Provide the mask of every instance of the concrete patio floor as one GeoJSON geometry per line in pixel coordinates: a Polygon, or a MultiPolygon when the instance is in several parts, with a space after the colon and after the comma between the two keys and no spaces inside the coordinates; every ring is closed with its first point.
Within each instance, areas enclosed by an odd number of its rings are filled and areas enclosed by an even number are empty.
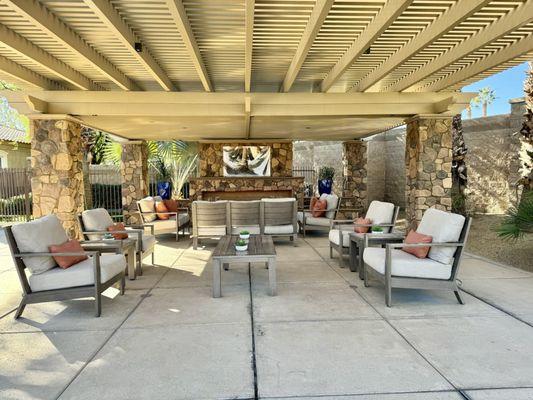
{"type": "Polygon", "coordinates": [[[0,399],[246,399],[255,398],[429,400],[462,399],[533,399],[533,274],[467,255],[460,276],[463,282],[465,306],[458,305],[453,293],[409,290],[393,290],[393,308],[385,307],[383,289],[376,284],[366,289],[355,273],[340,267],[336,259],[329,259],[326,236],[309,236],[298,239],[296,247],[282,241],[276,243],[278,258],[278,297],[267,296],[267,272],[262,265],[232,265],[229,271],[223,273],[223,298],[211,298],[211,265],[209,260],[213,245],[194,252],[188,240],[177,242],[160,238],[156,252],[156,267],[145,266],[145,273],[135,281],[128,281],[126,295],[119,296],[114,288],[108,290],[101,318],[93,318],[93,300],[80,300],[29,305],[20,321],[13,320],[13,311],[20,297],[19,284],[5,242],[0,241],[0,399]]]}

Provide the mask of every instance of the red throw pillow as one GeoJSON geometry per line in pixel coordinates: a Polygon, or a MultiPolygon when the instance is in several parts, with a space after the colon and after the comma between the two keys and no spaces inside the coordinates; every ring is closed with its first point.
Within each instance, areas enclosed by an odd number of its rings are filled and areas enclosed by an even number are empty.
{"type": "MultiPolygon", "coordinates": [[[[73,239],[66,242],[60,245],[55,245],[49,246],[49,251],[52,253],[69,253],[76,252],[85,253],[83,249],[78,240],[73,239]]],[[[85,254],[80,255],[66,256],[52,256],[60,268],[66,269],[78,263],[87,259],[89,257],[85,254]]]]}
{"type": "Polygon", "coordinates": [[[155,208],[156,214],[158,219],[163,220],[168,220],[170,216],[169,214],[163,214],[169,211],[165,205],[162,201],[160,201],[155,203],[155,208]]]}
{"type": "Polygon", "coordinates": [[[119,231],[124,231],[126,226],[122,223],[115,223],[107,228],[108,231],[111,232],[112,236],[117,240],[127,239],[129,234],[125,233],[114,233],[112,232],[119,231]]]}
{"type": "Polygon", "coordinates": [[[326,211],[327,207],[327,201],[318,199],[314,202],[312,209],[311,208],[311,213],[313,217],[321,217],[325,216],[326,211]]]}
{"type": "Polygon", "coordinates": [[[310,200],[310,205],[309,209],[312,210],[313,210],[315,203],[320,199],[317,197],[312,197],[310,200]]]}
{"type": "Polygon", "coordinates": [[[356,226],[359,224],[363,225],[367,225],[372,223],[372,220],[368,218],[360,218],[362,217],[355,219],[354,227],[354,231],[358,233],[367,233],[371,227],[367,226],[356,226]]]}
{"type": "MultiPolygon", "coordinates": [[[[417,243],[432,243],[432,236],[422,234],[415,231],[411,230],[405,238],[404,243],[410,244],[417,243]]],[[[402,248],[403,251],[414,255],[419,258],[426,258],[430,250],[430,246],[426,247],[406,247],[402,248]]]]}
{"type": "Polygon", "coordinates": [[[163,199],[164,206],[167,208],[168,212],[177,212],[178,204],[176,200],[169,199],[165,199],[164,201],[163,199]]]}

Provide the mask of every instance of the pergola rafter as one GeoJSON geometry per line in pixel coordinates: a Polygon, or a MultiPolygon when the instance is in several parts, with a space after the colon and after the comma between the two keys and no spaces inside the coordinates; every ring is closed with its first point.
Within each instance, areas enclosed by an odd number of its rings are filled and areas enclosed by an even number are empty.
{"type": "Polygon", "coordinates": [[[175,23],[180,33],[193,63],[205,90],[209,92],[213,91],[213,87],[197,43],[183,4],[181,0],[166,0],[167,5],[175,23]]]}
{"type": "Polygon", "coordinates": [[[255,4],[255,0],[245,0],[245,36],[246,34],[245,43],[245,92],[251,92],[252,72],[253,43],[254,16],[255,4]]]}
{"type": "Polygon", "coordinates": [[[135,50],[135,42],[139,41],[131,29],[126,23],[108,0],[83,0],[94,12],[103,23],[113,31],[115,35],[125,46],[129,51],[146,69],[154,78],[165,91],[175,91],[176,89],[174,85],[165,72],[152,56],[149,49],[146,44],[142,43],[142,51],[135,50]]]}
{"type": "Polygon", "coordinates": [[[36,0],[3,0],[3,2],[16,11],[20,15],[29,20],[40,29],[45,32],[73,52],[77,54],[91,64],[103,74],[124,90],[137,90],[139,89],[135,83],[119,70],[109,61],[92,47],[67,25],[36,0]]]}
{"type": "Polygon", "coordinates": [[[8,75],[13,77],[18,80],[25,82],[31,85],[44,90],[65,89],[61,85],[37,73],[6,58],[7,57],[0,56],[0,70],[8,75]]]}

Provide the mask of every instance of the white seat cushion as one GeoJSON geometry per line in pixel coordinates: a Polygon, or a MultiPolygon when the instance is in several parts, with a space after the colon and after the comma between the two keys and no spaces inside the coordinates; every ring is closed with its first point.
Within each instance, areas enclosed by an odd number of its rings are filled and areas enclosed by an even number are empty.
{"type": "MultiPolygon", "coordinates": [[[[377,201],[375,200],[371,202],[366,214],[365,217],[371,220],[373,224],[388,224],[392,223],[394,212],[394,204],[392,203],[377,201]]],[[[387,232],[391,229],[385,229],[387,232]]]]}
{"type": "MultiPolygon", "coordinates": [[[[57,216],[52,214],[35,220],[30,222],[14,225],[12,227],[12,232],[20,253],[49,252],[49,246],[62,244],[68,241],[68,237],[62,225],[57,216]]],[[[23,261],[25,265],[32,274],[40,274],[53,268],[57,265],[54,259],[50,256],[24,258],[23,261]]]]}
{"type": "Polygon", "coordinates": [[[261,201],[266,202],[274,202],[272,203],[279,202],[292,202],[297,200],[294,198],[262,198],[261,201]]]}
{"type": "MultiPolygon", "coordinates": [[[[416,231],[426,235],[432,236],[434,243],[444,242],[456,242],[458,241],[465,222],[465,217],[461,215],[442,211],[435,208],[430,208],[425,211],[421,221],[416,231]]],[[[451,264],[457,247],[431,247],[428,257],[444,264],[451,264]]]]}
{"type": "Polygon", "coordinates": [[[222,226],[214,226],[198,227],[198,235],[201,236],[222,236],[226,235],[226,226],[224,225],[222,226]]]}
{"type": "Polygon", "coordinates": [[[156,234],[161,233],[175,233],[176,231],[176,217],[177,216],[173,215],[168,219],[164,220],[161,220],[157,219],[149,223],[154,225],[154,231],[156,234]]]}
{"type": "MultiPolygon", "coordinates": [[[[393,249],[391,254],[392,260],[391,266],[392,276],[439,279],[445,280],[449,279],[451,275],[452,265],[440,263],[429,258],[419,258],[413,255],[400,250],[393,249]]],[[[385,274],[385,257],[386,249],[380,248],[367,247],[364,251],[363,258],[366,264],[381,274],[385,274]]]]}
{"type": "Polygon", "coordinates": [[[333,194],[322,194],[320,197],[321,200],[326,200],[327,204],[327,210],[331,210],[326,212],[325,217],[331,219],[335,217],[335,210],[336,210],[339,199],[337,195],[333,194]]]}
{"type": "MultiPolygon", "coordinates": [[[[147,251],[151,249],[155,246],[156,242],[156,237],[150,234],[142,234],[142,250],[143,252],[147,251]]],[[[131,239],[137,240],[138,236],[137,233],[132,233],[127,236],[131,239]]]]}
{"type": "MultiPolygon", "coordinates": [[[[96,208],[98,209],[87,210],[83,211],[81,215],[85,230],[86,231],[107,231],[108,227],[113,225],[114,223],[111,217],[106,209],[102,208],[96,208]]],[[[87,235],[90,240],[100,240],[102,237],[102,235],[87,235]]]]}
{"type": "MultiPolygon", "coordinates": [[[[344,247],[349,247],[350,240],[349,236],[350,232],[353,232],[353,226],[351,225],[342,225],[343,234],[342,245],[344,247]]],[[[339,245],[339,229],[332,229],[329,233],[329,241],[337,245],[339,245]]]]}
{"type": "MultiPolygon", "coordinates": [[[[329,227],[330,225],[330,219],[326,217],[313,217],[311,213],[307,211],[305,215],[306,219],[306,225],[313,226],[311,225],[329,227]]],[[[298,221],[302,223],[303,223],[303,212],[298,212],[297,217],[298,221]]]]}
{"type": "Polygon", "coordinates": [[[264,233],[267,234],[273,235],[280,234],[278,235],[287,234],[292,234],[296,233],[293,225],[291,224],[287,224],[285,225],[281,225],[265,226],[264,229],[264,233]]]}
{"type": "Polygon", "coordinates": [[[156,201],[154,197],[148,196],[138,201],[139,206],[141,211],[143,214],[142,216],[144,221],[148,223],[154,221],[157,217],[155,213],[154,214],[155,208],[155,203],[156,201]],[[143,213],[148,213],[146,214],[143,213]]]}
{"type": "Polygon", "coordinates": [[[260,227],[257,225],[250,225],[248,226],[232,226],[231,231],[232,234],[238,234],[242,231],[247,231],[251,234],[260,234],[260,227]]]}
{"type": "MultiPolygon", "coordinates": [[[[57,267],[39,274],[33,274],[29,276],[29,284],[33,292],[41,291],[92,285],[94,284],[94,271],[92,257],[81,262],[66,269],[57,267]]],[[[101,265],[101,283],[103,283],[125,270],[127,264],[124,256],[120,254],[103,254],[100,259],[101,265]]]]}

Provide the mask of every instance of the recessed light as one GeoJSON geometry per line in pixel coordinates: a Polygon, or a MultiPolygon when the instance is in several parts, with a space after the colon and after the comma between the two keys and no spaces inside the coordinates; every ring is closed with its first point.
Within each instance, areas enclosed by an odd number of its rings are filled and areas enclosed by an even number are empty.
{"type": "Polygon", "coordinates": [[[139,53],[141,53],[143,49],[142,43],[140,42],[135,42],[134,45],[135,51],[139,53]]]}

